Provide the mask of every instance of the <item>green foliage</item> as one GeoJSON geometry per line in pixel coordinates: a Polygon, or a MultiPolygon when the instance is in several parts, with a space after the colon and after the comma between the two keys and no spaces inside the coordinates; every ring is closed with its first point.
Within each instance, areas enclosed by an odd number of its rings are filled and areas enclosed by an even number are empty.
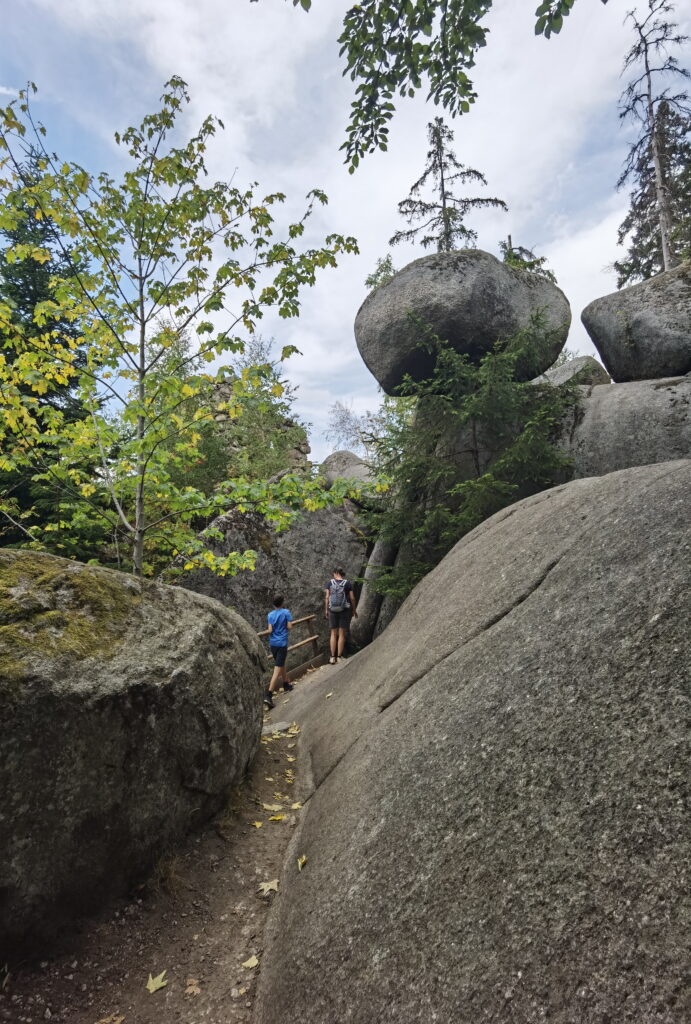
{"type": "Polygon", "coordinates": [[[630,11],[626,19],[632,25],[634,41],[624,60],[623,74],[629,74],[630,80],[620,99],[619,112],[621,121],[631,121],[638,127],[638,134],[631,146],[617,188],[633,181],[629,212],[617,232],[620,245],[630,236],[629,248],[625,260],[615,263],[619,287],[629,282],[647,278],[678,264],[682,253],[688,251],[691,223],[689,217],[689,179],[691,160],[691,105],[688,92],[679,89],[679,80],[691,80],[691,72],[681,66],[673,52],[689,40],[677,31],[678,26],[666,17],[675,9],[669,0],[647,0],[647,12],[630,11]]]}
{"type": "Polygon", "coordinates": [[[378,440],[373,461],[380,478],[390,481],[390,489],[368,515],[370,534],[399,547],[400,564],[381,574],[375,586],[382,592],[401,599],[467,533],[489,516],[517,500],[569,478],[570,461],[554,443],[566,410],[576,402],[577,391],[569,385],[558,388],[517,381],[517,368],[537,348],[549,344],[543,317],[535,316],[530,326],[508,342],[500,343],[476,365],[421,327],[422,345],[438,354],[432,378],[419,384],[408,378],[400,390],[417,404],[413,420],[400,422],[378,440]]]}
{"type": "MultiPolygon", "coordinates": [[[[363,0],[347,10],[339,40],[345,61],[344,73],[357,83],[343,147],[350,172],[354,171],[365,154],[378,148],[386,151],[390,123],[395,112],[395,97],[413,97],[427,83],[427,100],[442,106],[452,118],[468,111],[477,96],[468,73],[474,66],[478,50],[486,44],[488,31],[484,23],[493,5],[492,0],[363,0]]],[[[535,10],[535,32],[548,38],[560,31],[564,20],[574,6],[575,0],[544,0],[535,10]]],[[[312,0],[292,0],[294,6],[309,11],[312,0]]]]}
{"type": "Polygon", "coordinates": [[[556,283],[556,276],[547,266],[547,257],[537,257],[532,250],[522,246],[514,246],[510,234],[506,241],[500,241],[499,246],[502,256],[503,262],[516,269],[524,270],[556,283]]]}
{"type": "Polygon", "coordinates": [[[384,257],[377,259],[375,270],[367,276],[364,283],[369,290],[373,290],[391,280],[397,271],[393,265],[391,253],[384,257]]]}
{"type": "MultiPolygon", "coordinates": [[[[205,152],[221,123],[208,116],[192,139],[175,146],[176,121],[189,100],[185,83],[176,77],[167,84],[160,110],[114,138],[127,152],[130,164],[119,182],[105,172],[95,177],[77,165],[59,161],[42,146],[43,129],[33,121],[28,92],[0,112],[0,229],[13,230],[29,217],[55,225],[54,239],[70,272],[51,280],[51,299],[36,304],[30,324],[19,322],[7,301],[0,301],[0,339],[13,358],[0,355],[0,472],[32,465],[44,455],[45,469],[33,478],[57,487],[64,499],[49,523],[29,529],[28,544],[45,548],[53,534],[72,539],[83,527],[84,516],[112,535],[118,564],[122,549],[128,550],[134,573],[153,573],[175,555],[225,574],[254,565],[254,551],[217,558],[194,536],[197,518],[233,508],[258,510],[279,527],[289,523],[292,509],[319,507],[331,500],[315,481],[289,474],[274,485],[243,476],[216,484],[211,493],[190,484],[189,470],[201,457],[205,430],[212,422],[237,420],[254,400],[260,403],[265,382],[277,399],[284,389],[264,366],[247,366],[237,373],[223,359],[241,353],[267,307],[286,319],[299,315],[301,289],[314,283],[319,270],[336,265],[339,254],[358,251],[354,238],[329,235],[320,248],[300,248],[298,242],[315,203],[327,203],[322,191],[309,192],[304,217],[279,231],[274,212],[286,197],[206,179],[205,152]],[[50,390],[74,385],[88,415],[75,421],[60,408],[40,401],[50,390]],[[19,157],[31,135],[39,151],[38,176],[27,177],[19,157]],[[81,324],[79,343],[61,328],[65,321],[81,324]],[[181,343],[189,332],[195,339],[192,352],[181,343]]],[[[44,262],[51,257],[46,248],[21,241],[8,250],[8,260],[44,262]]]]}
{"type": "Polygon", "coordinates": [[[390,240],[391,246],[403,241],[414,241],[421,232],[426,232],[419,241],[424,248],[434,246],[439,252],[470,247],[476,243],[477,233],[464,224],[464,220],[470,211],[477,208],[498,207],[507,211],[506,203],[496,198],[474,198],[454,196],[452,190],[456,183],[463,185],[473,182],[487,185],[486,179],[480,172],[459,163],[451,148],[453,133],[438,116],[427,127],[430,147],[424,172],[411,188],[409,197],[398,204],[399,212],[409,224],[424,221],[416,227],[397,232],[390,240]],[[432,199],[425,199],[422,194],[431,185],[432,199]]]}

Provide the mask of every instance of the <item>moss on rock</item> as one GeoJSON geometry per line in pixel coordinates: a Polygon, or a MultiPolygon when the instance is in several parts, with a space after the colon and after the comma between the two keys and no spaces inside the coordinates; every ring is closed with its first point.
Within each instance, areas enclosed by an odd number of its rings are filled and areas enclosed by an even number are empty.
{"type": "Polygon", "coordinates": [[[142,585],[133,578],[98,567],[87,566],[45,554],[10,550],[0,553],[0,691],[6,682],[12,690],[29,671],[34,658],[57,659],[67,655],[80,660],[92,656],[107,657],[113,652],[123,634],[131,612],[140,603],[142,585]]]}

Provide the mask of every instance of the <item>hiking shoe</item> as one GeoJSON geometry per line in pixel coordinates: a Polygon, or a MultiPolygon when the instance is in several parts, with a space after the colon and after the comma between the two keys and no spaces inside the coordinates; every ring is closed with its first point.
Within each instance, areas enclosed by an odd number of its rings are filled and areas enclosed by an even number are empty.
{"type": "Polygon", "coordinates": [[[267,707],[271,709],[275,706],[273,701],[271,692],[268,690],[264,698],[264,703],[267,707]]]}
{"type": "Polygon", "coordinates": [[[293,684],[289,683],[285,683],[284,682],[283,687],[284,692],[292,692],[294,688],[293,684]]]}
{"type": "Polygon", "coordinates": [[[330,665],[334,665],[337,663],[337,659],[333,656],[329,658],[329,663],[330,665]]]}

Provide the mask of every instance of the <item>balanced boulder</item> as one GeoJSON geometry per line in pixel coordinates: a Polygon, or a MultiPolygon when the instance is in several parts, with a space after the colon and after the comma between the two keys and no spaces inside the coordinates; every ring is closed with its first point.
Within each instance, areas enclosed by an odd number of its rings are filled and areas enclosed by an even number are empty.
{"type": "Polygon", "coordinates": [[[462,250],[425,256],[409,264],[369,295],[360,308],[355,321],[355,337],[362,358],[383,389],[393,395],[407,373],[417,380],[429,378],[434,366],[435,356],[422,345],[426,326],[456,350],[476,360],[493,348],[497,340],[507,340],[529,325],[533,316],[541,312],[547,340],[535,349],[520,368],[522,379],[529,379],[545,371],[555,361],[566,340],[571,320],[569,303],[562,291],[547,278],[508,266],[490,254],[479,250],[462,250]]]}
{"type": "Polygon", "coordinates": [[[413,591],[388,629],[368,648],[320,683],[302,722],[301,744],[310,758],[314,788],[290,851],[271,918],[256,1010],[256,1024],[298,1019],[302,1024],[550,1021],[554,1024],[621,1024],[632,1021],[678,1024],[687,1017],[689,838],[687,812],[691,667],[691,461],[684,460],[571,482],[506,508],[465,537],[413,591]]]}
{"type": "Polygon", "coordinates": [[[691,263],[685,264],[640,283],[595,300],[582,311],[581,319],[614,381],[621,382],[682,375],[691,372],[691,263]]]}
{"type": "Polygon", "coordinates": [[[560,365],[551,368],[535,379],[534,383],[550,383],[556,387],[568,382],[584,385],[595,385],[612,383],[609,375],[599,362],[590,355],[582,355],[568,360],[560,365]]]}
{"type": "Polygon", "coordinates": [[[45,939],[77,915],[92,910],[144,874],[166,849],[221,808],[251,762],[261,736],[263,653],[253,632],[243,620],[214,601],[177,589],[42,554],[5,550],[0,556],[0,962],[13,944],[45,939]]]}

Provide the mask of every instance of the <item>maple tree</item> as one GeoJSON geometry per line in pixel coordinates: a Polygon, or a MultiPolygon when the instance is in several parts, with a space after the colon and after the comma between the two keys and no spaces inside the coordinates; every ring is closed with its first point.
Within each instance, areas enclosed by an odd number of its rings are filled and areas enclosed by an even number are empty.
{"type": "MultiPolygon", "coordinates": [[[[308,194],[304,215],[278,232],[275,210],[286,200],[282,192],[260,194],[256,187],[206,181],[205,151],[222,122],[208,116],[190,140],[175,146],[176,121],[190,100],[185,83],[176,77],[167,82],[160,110],[114,138],[128,152],[128,165],[119,182],[106,172],[94,176],[76,164],[61,161],[45,147],[45,129],[33,119],[29,88],[0,112],[0,229],[11,230],[28,217],[54,226],[54,240],[69,272],[51,278],[51,297],[37,303],[28,324],[6,299],[0,299],[0,471],[36,462],[48,447],[53,454],[41,472],[66,496],[50,522],[25,530],[28,545],[42,548],[49,532],[69,535],[84,517],[105,522],[118,544],[124,539],[135,575],[151,573],[161,561],[182,554],[186,568],[202,564],[223,575],[254,566],[254,551],[215,556],[193,530],[195,517],[229,509],[255,509],[279,526],[287,524],[294,508],[316,508],[340,497],[305,475],[288,474],[273,484],[241,477],[221,482],[210,495],[184,483],[186,469],[199,459],[205,424],[235,419],[242,414],[243,398],[266,378],[266,366],[247,365],[235,373],[222,359],[241,352],[265,311],[272,307],[283,319],[299,315],[301,289],[312,284],[321,269],[335,266],[339,254],[357,252],[355,239],[333,233],[318,248],[301,248],[298,243],[314,205],[328,202],[318,188],[308,194]],[[74,392],[87,415],[74,420],[59,406],[41,401],[42,395],[65,387],[74,392]],[[37,153],[35,173],[27,177],[23,159],[29,146],[37,153]],[[195,339],[194,352],[179,348],[179,339],[189,331],[195,339]],[[63,330],[63,323],[80,323],[78,338],[63,330]]],[[[45,263],[51,256],[46,246],[17,243],[5,253],[9,261],[45,263]]],[[[274,394],[281,395],[279,380],[270,383],[274,394]]],[[[282,360],[296,350],[285,347],[282,360]]]]}

